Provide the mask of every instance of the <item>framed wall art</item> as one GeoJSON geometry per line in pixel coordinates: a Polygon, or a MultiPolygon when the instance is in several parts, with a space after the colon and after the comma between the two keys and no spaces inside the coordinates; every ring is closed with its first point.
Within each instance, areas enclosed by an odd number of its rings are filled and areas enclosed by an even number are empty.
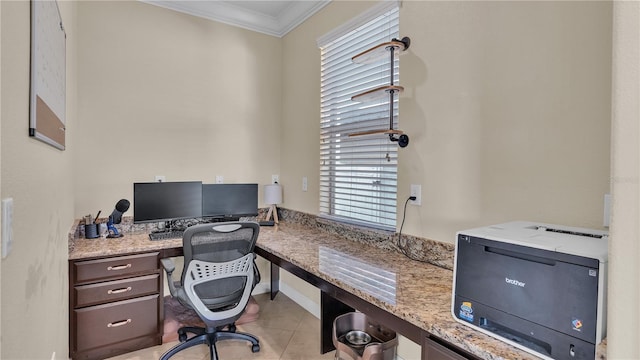
{"type": "Polygon", "coordinates": [[[65,150],[66,86],[66,36],[57,1],[37,1],[31,0],[31,51],[29,136],[34,137],[61,150],[65,150]]]}

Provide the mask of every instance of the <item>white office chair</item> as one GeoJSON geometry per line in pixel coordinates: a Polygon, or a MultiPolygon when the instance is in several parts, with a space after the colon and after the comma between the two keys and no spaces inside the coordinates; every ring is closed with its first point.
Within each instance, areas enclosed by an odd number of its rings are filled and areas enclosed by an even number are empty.
{"type": "Polygon", "coordinates": [[[187,229],[183,236],[184,266],[181,281],[175,284],[171,279],[171,275],[175,268],[172,259],[161,259],[162,265],[166,271],[171,295],[178,299],[182,304],[193,309],[205,323],[206,328],[190,327],[183,327],[178,330],[180,343],[162,355],[161,360],[165,360],[183,350],[199,344],[208,344],[210,352],[210,358],[214,360],[218,358],[215,344],[218,340],[231,339],[247,340],[252,344],[251,352],[258,352],[260,348],[258,339],[250,334],[237,332],[234,323],[242,314],[248,302],[253,288],[259,277],[255,275],[254,255],[253,251],[260,228],[256,222],[227,222],[225,223],[196,225],[187,229]],[[196,335],[187,340],[187,333],[192,333],[196,335]]]}

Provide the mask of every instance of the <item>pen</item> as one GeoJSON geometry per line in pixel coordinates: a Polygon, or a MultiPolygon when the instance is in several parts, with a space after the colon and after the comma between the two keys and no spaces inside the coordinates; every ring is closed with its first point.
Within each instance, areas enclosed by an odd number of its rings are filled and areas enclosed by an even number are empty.
{"type": "Polygon", "coordinates": [[[97,223],[98,218],[101,212],[101,210],[99,211],[98,212],[95,218],[94,223],[97,223]]]}

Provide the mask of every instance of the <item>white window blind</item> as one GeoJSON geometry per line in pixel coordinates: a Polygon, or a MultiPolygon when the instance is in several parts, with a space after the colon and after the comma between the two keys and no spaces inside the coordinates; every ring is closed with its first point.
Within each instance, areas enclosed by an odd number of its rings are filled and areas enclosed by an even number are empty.
{"type": "MultiPolygon", "coordinates": [[[[352,26],[341,36],[331,35],[332,40],[320,45],[321,53],[320,193],[320,215],[339,220],[395,230],[396,222],[397,156],[398,143],[390,141],[388,135],[380,134],[349,137],[352,133],[370,130],[389,129],[389,98],[361,103],[352,101],[351,97],[377,87],[390,84],[390,57],[384,57],[371,64],[356,64],[351,61],[352,57],[379,44],[398,38],[399,16],[397,6],[387,7],[380,13],[370,16],[357,27],[352,26]]],[[[393,102],[393,126],[397,129],[398,100],[396,95],[393,102]]],[[[394,80],[397,85],[399,78],[399,63],[396,59],[394,63],[394,80]]]]}

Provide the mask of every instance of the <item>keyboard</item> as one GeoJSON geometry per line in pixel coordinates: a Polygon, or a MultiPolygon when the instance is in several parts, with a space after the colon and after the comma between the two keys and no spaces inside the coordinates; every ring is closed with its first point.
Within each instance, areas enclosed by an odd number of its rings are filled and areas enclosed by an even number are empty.
{"type": "Polygon", "coordinates": [[[184,231],[185,230],[170,230],[172,231],[160,232],[150,233],[149,236],[150,240],[161,240],[178,239],[182,239],[184,231]]]}

